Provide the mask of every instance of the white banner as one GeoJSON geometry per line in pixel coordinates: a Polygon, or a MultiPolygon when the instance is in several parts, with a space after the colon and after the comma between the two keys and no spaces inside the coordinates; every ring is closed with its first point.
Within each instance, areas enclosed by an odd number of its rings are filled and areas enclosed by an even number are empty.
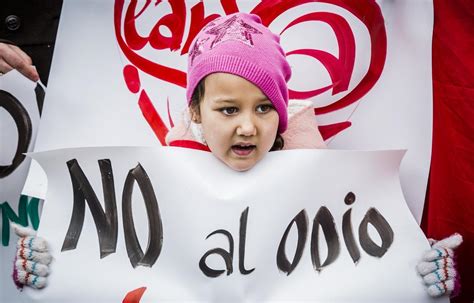
{"type": "Polygon", "coordinates": [[[42,291],[26,291],[37,302],[121,302],[129,292],[146,286],[141,302],[251,302],[304,301],[327,302],[432,302],[415,270],[415,266],[429,245],[407,207],[400,188],[398,170],[404,151],[381,151],[365,152],[318,150],[301,150],[272,152],[251,170],[243,173],[233,171],[209,153],[178,148],[117,148],[69,149],[33,154],[48,175],[47,205],[44,209],[40,234],[49,241],[54,259],[48,286],[42,291]]]}
{"type": "Polygon", "coordinates": [[[11,302],[18,292],[11,277],[13,269],[13,262],[15,254],[17,237],[10,229],[10,222],[14,222],[25,226],[38,227],[41,204],[39,199],[22,195],[22,190],[30,165],[31,159],[26,157],[22,154],[33,149],[39,125],[40,115],[45,93],[44,88],[39,84],[32,82],[15,70],[13,70],[4,75],[0,76],[0,282],[0,302],[11,302]]]}

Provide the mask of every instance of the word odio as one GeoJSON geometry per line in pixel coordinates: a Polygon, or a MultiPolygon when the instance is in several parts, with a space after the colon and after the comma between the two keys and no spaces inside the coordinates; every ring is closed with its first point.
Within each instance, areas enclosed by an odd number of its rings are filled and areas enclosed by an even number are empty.
{"type": "MultiPolygon", "coordinates": [[[[144,168],[139,164],[134,168],[130,170],[125,180],[122,195],[122,213],[123,227],[127,254],[133,268],[140,266],[152,267],[159,257],[163,246],[163,227],[157,199],[151,182],[144,168]],[[137,237],[132,214],[132,195],[135,182],[141,192],[146,209],[148,220],[149,241],[145,252],[143,252],[137,237]]],[[[73,188],[73,210],[68,230],[62,246],[62,251],[72,250],[76,248],[82,229],[84,221],[86,201],[92,214],[99,238],[100,257],[103,258],[116,251],[118,228],[114,179],[110,159],[103,159],[98,161],[102,178],[105,212],[102,207],[91,185],[76,159],[71,159],[67,164],[73,188]]],[[[307,212],[304,208],[291,220],[282,235],[276,254],[276,264],[281,271],[289,276],[300,262],[309,234],[311,259],[314,269],[318,271],[334,262],[340,253],[341,245],[334,218],[327,207],[321,206],[313,218],[311,232],[307,212]],[[291,261],[286,254],[287,240],[289,234],[294,227],[297,233],[296,249],[291,261]],[[323,262],[320,258],[320,229],[324,235],[324,240],[327,247],[327,256],[323,262]]],[[[358,242],[363,250],[369,255],[376,257],[382,257],[388,250],[393,242],[394,236],[392,228],[385,218],[374,208],[369,208],[359,225],[358,232],[358,242]],[[368,232],[368,224],[373,225],[381,240],[380,245],[373,241],[368,232]]],[[[226,236],[228,243],[228,249],[218,247],[209,250],[200,258],[199,267],[203,274],[209,277],[217,277],[225,273],[229,276],[233,271],[234,247],[234,237],[230,231],[223,229],[218,229],[210,233],[205,239],[218,234],[226,236]],[[226,269],[214,269],[209,267],[206,262],[207,258],[212,255],[220,256],[226,264],[226,269]]],[[[355,265],[359,261],[361,254],[352,228],[351,213],[351,208],[344,213],[342,223],[343,241],[355,265]]],[[[256,268],[245,269],[245,256],[248,214],[250,210],[248,206],[240,215],[238,260],[240,273],[246,275],[252,273],[256,268]]],[[[352,205],[356,201],[355,193],[349,192],[343,201],[348,205],[352,205]]]]}

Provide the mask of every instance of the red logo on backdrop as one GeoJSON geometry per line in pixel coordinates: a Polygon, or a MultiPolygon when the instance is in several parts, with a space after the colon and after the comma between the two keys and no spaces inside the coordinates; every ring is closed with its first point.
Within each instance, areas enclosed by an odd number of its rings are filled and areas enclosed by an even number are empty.
{"type": "MultiPolygon", "coordinates": [[[[385,63],[387,42],[383,17],[380,8],[375,1],[309,0],[287,0],[283,1],[261,1],[250,12],[260,16],[264,25],[268,26],[278,17],[290,9],[306,3],[315,2],[331,4],[343,8],[357,18],[364,24],[370,36],[371,48],[371,56],[368,70],[359,83],[348,92],[355,61],[355,39],[349,23],[340,15],[330,12],[309,12],[290,21],[280,34],[300,23],[315,21],[323,22],[330,26],[336,36],[339,56],[335,56],[325,51],[317,49],[299,49],[288,51],[287,56],[299,55],[308,56],[318,61],[326,68],[331,80],[331,84],[323,87],[317,87],[308,91],[298,91],[290,89],[290,99],[304,99],[311,98],[331,90],[332,95],[348,91],[346,95],[330,104],[314,109],[316,115],[330,113],[346,107],[362,98],[374,85],[380,77],[385,63]]],[[[166,145],[165,140],[168,129],[162,118],[161,114],[156,111],[145,89],[140,84],[140,71],[183,88],[186,88],[186,72],[142,57],[138,52],[148,44],[153,48],[161,52],[179,51],[182,56],[189,52],[190,45],[197,33],[207,24],[221,15],[216,14],[204,15],[204,4],[202,0],[190,8],[190,24],[185,41],[185,24],[188,12],[185,0],[168,0],[172,12],[158,19],[147,36],[141,36],[136,29],[141,15],[152,5],[159,6],[162,0],[146,0],[141,7],[137,7],[138,0],[131,0],[125,8],[125,0],[116,0],[114,8],[114,25],[117,42],[130,63],[123,68],[123,75],[128,88],[133,93],[139,95],[139,106],[145,118],[162,145],[166,145]],[[170,31],[171,36],[163,36],[158,29],[163,25],[170,31]]],[[[350,121],[318,126],[324,139],[328,139],[350,126],[350,121]]],[[[221,0],[220,4],[227,15],[240,11],[235,0],[221,0]]],[[[173,121],[169,112],[169,103],[167,114],[170,126],[173,127],[173,121]]]]}

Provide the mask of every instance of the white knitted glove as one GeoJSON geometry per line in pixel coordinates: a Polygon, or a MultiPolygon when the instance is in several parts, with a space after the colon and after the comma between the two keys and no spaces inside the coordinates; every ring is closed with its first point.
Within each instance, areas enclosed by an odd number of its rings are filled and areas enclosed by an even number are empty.
{"type": "Polygon", "coordinates": [[[458,274],[455,267],[454,256],[454,250],[461,244],[463,240],[461,235],[456,233],[440,241],[429,239],[432,249],[425,253],[421,261],[418,263],[417,268],[418,273],[422,276],[424,281],[427,286],[427,291],[430,296],[437,297],[445,294],[449,295],[459,288],[458,274]]]}
{"type": "Polygon", "coordinates": [[[51,263],[52,257],[48,250],[47,242],[42,238],[36,236],[36,232],[32,229],[11,223],[12,228],[19,237],[17,244],[17,251],[14,264],[13,273],[13,279],[17,287],[21,288],[26,285],[36,289],[40,289],[46,287],[47,278],[49,271],[49,264],[51,263]]]}

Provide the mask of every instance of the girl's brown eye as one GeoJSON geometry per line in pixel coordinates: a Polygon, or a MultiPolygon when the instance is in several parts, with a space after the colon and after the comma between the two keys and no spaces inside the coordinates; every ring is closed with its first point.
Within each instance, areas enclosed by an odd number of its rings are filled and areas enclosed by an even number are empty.
{"type": "Polygon", "coordinates": [[[261,104],[263,105],[258,105],[256,109],[257,112],[260,113],[266,113],[274,109],[273,105],[271,104],[261,104]]]}
{"type": "Polygon", "coordinates": [[[234,114],[237,113],[238,109],[235,107],[223,107],[225,108],[221,108],[220,111],[225,115],[229,116],[234,114]]]}

